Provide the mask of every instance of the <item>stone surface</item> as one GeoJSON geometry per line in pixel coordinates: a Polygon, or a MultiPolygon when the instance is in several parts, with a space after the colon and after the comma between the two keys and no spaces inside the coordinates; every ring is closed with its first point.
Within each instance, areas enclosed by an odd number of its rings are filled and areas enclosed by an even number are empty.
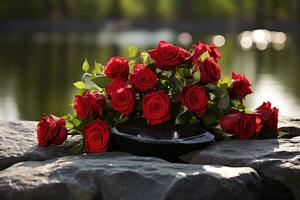
{"type": "Polygon", "coordinates": [[[267,199],[282,199],[287,200],[300,199],[300,119],[293,119],[285,117],[280,117],[279,124],[280,130],[289,133],[286,137],[291,139],[279,139],[240,141],[226,141],[218,142],[204,149],[182,156],[182,160],[191,164],[170,163],[157,158],[136,157],[129,154],[116,152],[99,154],[74,156],[79,144],[79,137],[70,138],[64,145],[41,148],[36,145],[36,122],[0,122],[0,199],[144,199],[267,199]]]}
{"type": "Polygon", "coordinates": [[[296,136],[300,136],[300,119],[292,118],[281,116],[280,115],[278,126],[280,131],[281,131],[285,132],[290,133],[284,137],[288,138],[291,138],[296,136]]]}
{"type": "Polygon", "coordinates": [[[54,146],[43,148],[37,146],[36,131],[37,122],[5,122],[1,121],[0,124],[0,170],[4,169],[18,162],[24,161],[39,160],[45,160],[57,157],[74,154],[76,147],[79,143],[78,136],[68,140],[65,145],[61,146],[54,146]]]}
{"type": "Polygon", "coordinates": [[[19,163],[0,172],[0,195],[2,200],[11,199],[118,199],[153,199],[157,200],[162,199],[204,199],[208,200],[229,199],[235,200],[252,199],[260,199],[261,191],[261,180],[256,171],[248,167],[242,168],[235,168],[220,166],[177,164],[167,162],[157,158],[138,157],[123,153],[109,153],[75,156],[69,156],[46,161],[30,161],[19,163]]]}
{"type": "MultiPolygon", "coordinates": [[[[185,161],[194,164],[219,165],[237,167],[251,167],[258,171],[261,176],[266,177],[265,181],[268,182],[272,180],[282,185],[281,190],[286,186],[291,190],[296,199],[300,199],[300,137],[295,137],[290,139],[279,139],[257,140],[252,140],[244,141],[238,140],[217,142],[213,145],[205,149],[193,152],[190,153],[181,157],[185,161]]],[[[286,190],[284,195],[288,195],[286,190]]]]}

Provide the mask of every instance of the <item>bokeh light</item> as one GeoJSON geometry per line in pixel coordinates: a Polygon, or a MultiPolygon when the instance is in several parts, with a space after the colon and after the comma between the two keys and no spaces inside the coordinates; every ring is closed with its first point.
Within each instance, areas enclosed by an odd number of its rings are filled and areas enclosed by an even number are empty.
{"type": "Polygon", "coordinates": [[[286,47],[287,39],[288,39],[286,34],[282,32],[271,31],[264,29],[256,29],[258,30],[249,31],[245,31],[239,34],[238,38],[239,40],[240,45],[243,50],[248,50],[252,48],[254,43],[256,48],[257,49],[262,51],[265,50],[270,46],[271,46],[276,50],[281,50],[285,48],[286,47]]]}
{"type": "Polygon", "coordinates": [[[192,42],[192,37],[190,33],[186,32],[181,32],[183,33],[179,33],[177,37],[178,42],[185,46],[189,46],[192,42]]]}
{"type": "Polygon", "coordinates": [[[218,47],[221,47],[225,45],[225,37],[222,35],[215,35],[214,37],[213,35],[212,42],[213,44],[218,47]]]}

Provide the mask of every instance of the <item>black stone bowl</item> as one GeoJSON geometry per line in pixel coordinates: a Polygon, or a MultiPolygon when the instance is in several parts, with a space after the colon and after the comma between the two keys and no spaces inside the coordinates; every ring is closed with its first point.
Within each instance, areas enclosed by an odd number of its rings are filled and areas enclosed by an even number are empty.
{"type": "Polygon", "coordinates": [[[205,146],[210,143],[214,141],[214,135],[207,131],[200,125],[178,125],[174,126],[169,124],[164,124],[157,126],[151,126],[147,124],[145,120],[141,119],[134,119],[136,120],[131,120],[118,125],[112,128],[111,133],[112,142],[114,147],[118,150],[128,152],[135,155],[142,156],[147,156],[163,158],[169,160],[173,160],[177,158],[182,155],[205,146]]]}

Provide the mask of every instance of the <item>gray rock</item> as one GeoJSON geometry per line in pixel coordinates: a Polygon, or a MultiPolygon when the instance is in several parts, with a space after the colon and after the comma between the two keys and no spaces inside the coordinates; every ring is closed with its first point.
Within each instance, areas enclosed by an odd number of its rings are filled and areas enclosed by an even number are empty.
{"type": "Polygon", "coordinates": [[[278,126],[280,131],[281,131],[289,133],[289,134],[284,136],[284,137],[289,138],[295,137],[296,136],[300,136],[300,119],[286,117],[280,116],[279,119],[278,126]]]}
{"type": "Polygon", "coordinates": [[[128,200],[133,199],[170,199],[174,200],[179,199],[200,199],[213,200],[224,199],[241,200],[260,199],[261,191],[261,180],[256,171],[248,167],[240,168],[234,168],[222,166],[194,165],[169,163],[157,158],[137,157],[122,153],[105,153],[99,154],[63,157],[41,162],[39,161],[22,162],[15,165],[0,172],[0,195],[2,200],[11,199],[107,199],[124,199],[128,200]]]}
{"type": "Polygon", "coordinates": [[[4,169],[18,162],[24,161],[45,160],[57,157],[68,155],[74,155],[75,151],[79,144],[79,137],[74,137],[68,140],[64,145],[47,147],[45,148],[39,147],[37,146],[36,131],[37,122],[5,122],[1,121],[0,124],[0,170],[4,169]]]}
{"type": "MultiPolygon", "coordinates": [[[[276,185],[281,184],[279,187],[287,192],[283,195],[288,195],[290,189],[296,199],[300,199],[300,137],[295,137],[291,139],[279,139],[257,140],[237,140],[217,142],[213,145],[207,148],[187,154],[180,158],[185,161],[192,164],[221,165],[235,167],[251,167],[258,171],[259,174],[264,178],[266,183],[270,183],[272,179],[274,183],[277,181],[276,185]],[[283,188],[287,186],[289,188],[283,188]]],[[[292,199],[292,197],[286,197],[283,199],[292,199]]],[[[273,191],[275,195],[277,189],[273,191]]]]}

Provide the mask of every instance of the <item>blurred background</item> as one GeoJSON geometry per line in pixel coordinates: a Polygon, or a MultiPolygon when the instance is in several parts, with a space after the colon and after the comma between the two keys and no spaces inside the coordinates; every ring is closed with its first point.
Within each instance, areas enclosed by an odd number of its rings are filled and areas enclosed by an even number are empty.
{"type": "Polygon", "coordinates": [[[201,40],[207,43],[212,43],[219,47],[223,57],[220,61],[223,75],[230,75],[232,70],[246,74],[253,84],[254,95],[247,97],[246,103],[251,108],[255,108],[263,102],[268,100],[280,109],[280,115],[300,117],[300,53],[299,49],[300,37],[300,0],[156,0],[4,0],[0,0],[0,120],[40,120],[42,113],[53,113],[60,116],[73,109],[70,105],[73,100],[74,89],[71,84],[81,78],[81,64],[86,57],[91,63],[97,61],[105,65],[109,57],[117,55],[127,56],[127,45],[134,45],[143,50],[154,48],[158,40],[165,40],[178,45],[189,48],[191,44],[201,40]]]}

